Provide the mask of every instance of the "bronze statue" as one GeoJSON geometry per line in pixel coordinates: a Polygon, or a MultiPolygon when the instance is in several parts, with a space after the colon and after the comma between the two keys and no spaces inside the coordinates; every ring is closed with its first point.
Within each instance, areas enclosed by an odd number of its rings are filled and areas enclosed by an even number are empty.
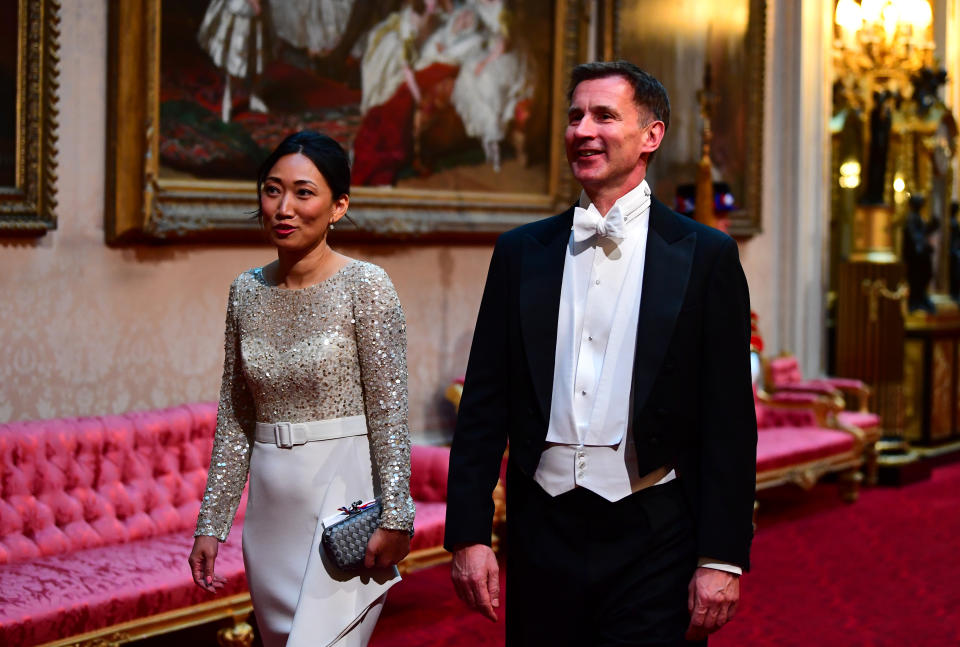
{"type": "Polygon", "coordinates": [[[934,249],[928,237],[939,228],[939,218],[932,216],[929,222],[924,220],[920,212],[927,200],[922,194],[916,193],[909,197],[909,211],[903,227],[902,257],[906,266],[909,289],[908,306],[911,311],[920,310],[932,313],[936,311],[927,291],[930,282],[933,276],[933,257],[934,249]]]}
{"type": "Polygon", "coordinates": [[[890,134],[892,122],[892,109],[890,104],[895,97],[894,93],[885,90],[873,93],[873,107],[869,114],[869,123],[870,135],[866,183],[862,203],[875,205],[884,204],[884,192],[887,161],[890,142],[890,134]]]}
{"type": "Polygon", "coordinates": [[[922,117],[926,117],[933,107],[941,103],[938,95],[939,89],[947,82],[947,72],[944,68],[934,69],[925,67],[911,77],[911,83],[913,87],[913,101],[916,105],[917,114],[922,117]]]}

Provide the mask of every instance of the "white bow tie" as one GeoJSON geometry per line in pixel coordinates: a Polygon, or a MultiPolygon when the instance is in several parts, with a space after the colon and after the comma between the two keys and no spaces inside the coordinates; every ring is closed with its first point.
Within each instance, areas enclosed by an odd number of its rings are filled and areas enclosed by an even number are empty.
{"type": "Polygon", "coordinates": [[[624,232],[624,221],[619,205],[614,206],[605,217],[601,216],[594,205],[590,205],[586,210],[578,206],[574,208],[573,229],[575,242],[581,242],[593,236],[616,238],[621,240],[625,237],[624,232]]]}

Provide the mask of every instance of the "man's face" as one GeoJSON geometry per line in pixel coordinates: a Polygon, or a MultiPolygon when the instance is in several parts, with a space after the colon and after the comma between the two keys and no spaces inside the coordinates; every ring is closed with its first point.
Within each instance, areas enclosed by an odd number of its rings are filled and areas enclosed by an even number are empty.
{"type": "Polygon", "coordinates": [[[643,153],[656,150],[662,137],[662,122],[657,122],[641,127],[649,121],[646,114],[642,114],[633,100],[634,92],[628,81],[618,75],[580,82],[575,88],[568,113],[568,123],[565,134],[566,155],[574,176],[586,190],[630,189],[643,179],[646,169],[645,159],[640,159],[643,153]],[[650,127],[656,123],[661,126],[651,138],[650,127]]]}

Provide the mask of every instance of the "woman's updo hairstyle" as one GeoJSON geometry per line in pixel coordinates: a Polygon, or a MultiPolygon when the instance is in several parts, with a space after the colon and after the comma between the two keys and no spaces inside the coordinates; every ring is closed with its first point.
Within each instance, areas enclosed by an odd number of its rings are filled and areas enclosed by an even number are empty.
{"type": "Polygon", "coordinates": [[[348,155],[340,145],[331,137],[311,131],[303,130],[287,136],[260,165],[257,177],[258,217],[262,217],[260,204],[263,185],[271,170],[280,158],[290,154],[300,153],[311,160],[330,188],[334,200],[345,194],[349,196],[351,175],[348,155]]]}

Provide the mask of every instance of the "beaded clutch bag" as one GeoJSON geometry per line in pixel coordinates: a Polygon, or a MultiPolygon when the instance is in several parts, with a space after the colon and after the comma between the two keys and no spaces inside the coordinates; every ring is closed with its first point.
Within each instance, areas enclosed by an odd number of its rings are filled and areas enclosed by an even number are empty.
{"type": "Polygon", "coordinates": [[[321,542],[323,549],[334,564],[342,570],[356,570],[362,568],[368,542],[380,523],[381,505],[379,501],[375,500],[365,503],[357,501],[348,507],[340,507],[341,513],[328,526],[325,519],[321,542]]]}

